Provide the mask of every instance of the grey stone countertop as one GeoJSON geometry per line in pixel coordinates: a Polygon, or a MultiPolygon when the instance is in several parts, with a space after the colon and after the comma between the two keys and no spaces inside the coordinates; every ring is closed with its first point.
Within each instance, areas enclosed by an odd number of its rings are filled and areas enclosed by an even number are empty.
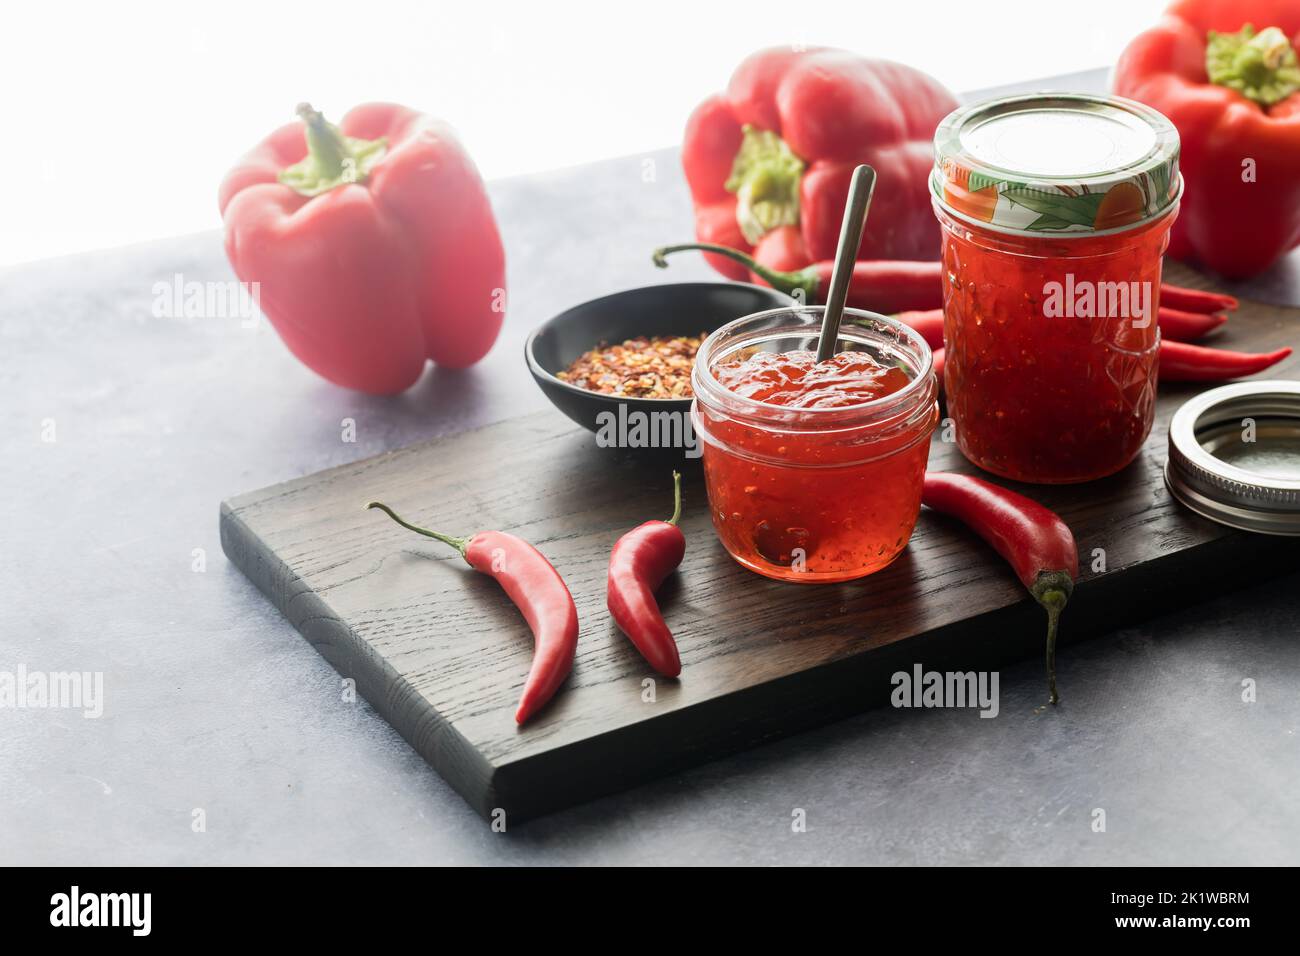
{"type": "MultiPolygon", "coordinates": [[[[1060,666],[1069,698],[1050,722],[1032,714],[1042,695],[1041,662],[1032,659],[1001,671],[1001,718],[986,721],[970,710],[876,710],[496,834],[363,702],[343,702],[337,675],[223,556],[217,536],[217,503],[234,494],[416,442],[549,406],[523,369],[522,340],[543,319],[581,300],[641,284],[712,277],[698,257],[680,257],[666,274],[650,266],[652,247],[691,236],[690,205],[673,151],[491,184],[508,249],[510,302],[505,330],[489,358],[467,372],[430,371],[411,392],[392,399],[368,398],[329,386],[293,360],[264,321],[248,329],[237,319],[154,316],[156,282],[231,280],[217,232],[14,268],[0,274],[0,380],[5,418],[0,455],[0,672],[102,672],[102,716],[30,706],[0,708],[0,862],[53,864],[780,863],[1207,864],[1300,863],[1300,657],[1296,648],[1300,576],[1292,575],[1065,649],[1060,666]],[[1242,702],[1242,680],[1256,680],[1257,701],[1242,702]],[[806,811],[807,832],[792,832],[794,810],[806,811]],[[355,442],[342,441],[344,419],[355,420],[355,442]]],[[[1299,302],[1296,257],[1245,291],[1276,301],[1299,302]]],[[[1055,85],[1096,86],[1099,73],[1055,85]]]]}

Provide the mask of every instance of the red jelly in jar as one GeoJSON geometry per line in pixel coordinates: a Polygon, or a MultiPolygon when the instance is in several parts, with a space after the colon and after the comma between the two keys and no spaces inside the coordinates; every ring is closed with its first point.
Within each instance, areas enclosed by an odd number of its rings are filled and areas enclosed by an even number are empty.
{"type": "Polygon", "coordinates": [[[1181,195],[1178,134],[1167,118],[1145,106],[1119,98],[1061,94],[1010,97],[958,109],[936,131],[936,164],[931,179],[934,207],[942,228],[944,277],[945,391],[958,445],[969,460],[987,471],[1015,480],[1044,483],[1082,482],[1110,475],[1133,461],[1153,426],[1160,336],[1156,322],[1162,258],[1181,195]]]}
{"type": "Polygon", "coordinates": [[[843,581],[865,576],[889,564],[905,547],[917,519],[930,436],[937,422],[937,388],[930,351],[921,337],[901,323],[870,313],[846,309],[835,356],[821,363],[815,357],[823,309],[816,307],[766,312],[736,320],[711,335],[698,351],[692,381],[695,397],[691,420],[702,447],[707,489],[714,527],[724,548],[742,565],[768,577],[802,583],[843,581]]]}

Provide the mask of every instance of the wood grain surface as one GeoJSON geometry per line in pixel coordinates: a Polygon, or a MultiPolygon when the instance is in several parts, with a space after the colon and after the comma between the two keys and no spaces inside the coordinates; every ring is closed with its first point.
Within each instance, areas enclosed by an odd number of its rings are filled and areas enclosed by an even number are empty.
{"type": "MultiPolygon", "coordinates": [[[[330,662],[486,818],[501,809],[514,821],[599,795],[702,760],[888,701],[889,675],[919,662],[928,669],[976,669],[1042,650],[1043,619],[1012,573],[977,539],[947,519],[924,512],[908,548],[891,567],[861,582],[802,587],[765,580],[731,562],[712,533],[700,471],[689,469],[684,481],[686,559],[660,593],[666,620],[677,636],[684,668],[679,681],[657,678],[608,618],[604,580],[610,546],[629,527],[670,512],[671,482],[666,469],[595,446],[592,435],[550,410],[361,461],[230,499],[221,505],[221,537],[226,553],[330,662]],[[469,569],[451,549],[411,534],[363,505],[378,497],[413,521],[460,536],[487,529],[505,530],[535,543],[565,576],[579,608],[581,633],[573,675],[552,704],[526,728],[516,727],[512,715],[532,656],[532,638],[521,616],[494,581],[469,569]]],[[[1081,581],[1064,619],[1059,667],[1063,699],[1070,697],[1070,641],[1153,614],[1185,599],[1296,565],[1297,541],[1236,532],[1187,513],[1168,496],[1162,477],[1169,417],[1198,386],[1161,386],[1156,425],[1137,462],[1120,474],[1085,486],[1019,488],[1062,514],[1081,544],[1081,581]],[[1105,570],[1093,569],[1097,548],[1104,552],[1105,570]]],[[[1300,336],[1300,311],[1245,303],[1213,343],[1253,352],[1295,343],[1300,336]]],[[[931,469],[972,471],[955,447],[935,438],[931,469]]],[[[1165,278],[1186,285],[1208,285],[1188,270],[1172,264],[1165,278]]],[[[1295,378],[1300,360],[1295,355],[1266,375],[1295,378]]]]}

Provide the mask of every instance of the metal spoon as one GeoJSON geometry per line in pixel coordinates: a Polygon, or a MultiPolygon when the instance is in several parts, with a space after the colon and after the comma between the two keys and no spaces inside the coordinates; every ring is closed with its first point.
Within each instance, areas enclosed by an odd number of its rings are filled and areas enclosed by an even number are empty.
{"type": "Polygon", "coordinates": [[[821,328],[817,356],[818,362],[829,360],[835,353],[843,311],[875,184],[876,174],[872,167],[866,164],[857,166],[853,173],[821,328]]]}

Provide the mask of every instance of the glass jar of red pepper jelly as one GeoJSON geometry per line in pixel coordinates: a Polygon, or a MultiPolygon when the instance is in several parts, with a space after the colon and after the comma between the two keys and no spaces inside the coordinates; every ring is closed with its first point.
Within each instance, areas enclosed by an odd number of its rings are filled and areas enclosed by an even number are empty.
{"type": "Polygon", "coordinates": [[[978,467],[1013,480],[1044,483],[1081,482],[1113,474],[1136,457],[1153,424],[1159,341],[1157,316],[1162,257],[1181,194],[1178,132],[1164,116],[1144,105],[1115,97],[1041,94],[998,99],[955,110],[937,129],[931,187],[934,208],[941,224],[944,273],[945,393],[959,448],[978,467]]]}
{"type": "Polygon", "coordinates": [[[733,321],[708,337],[697,353],[693,374],[692,424],[701,446],[712,520],[721,543],[740,564],[768,577],[802,583],[838,582],[861,577],[887,566],[904,549],[917,519],[930,436],[938,421],[937,385],[931,352],[922,338],[907,326],[877,314],[845,309],[835,356],[823,363],[815,360],[823,307],[766,311],[733,321]]]}

